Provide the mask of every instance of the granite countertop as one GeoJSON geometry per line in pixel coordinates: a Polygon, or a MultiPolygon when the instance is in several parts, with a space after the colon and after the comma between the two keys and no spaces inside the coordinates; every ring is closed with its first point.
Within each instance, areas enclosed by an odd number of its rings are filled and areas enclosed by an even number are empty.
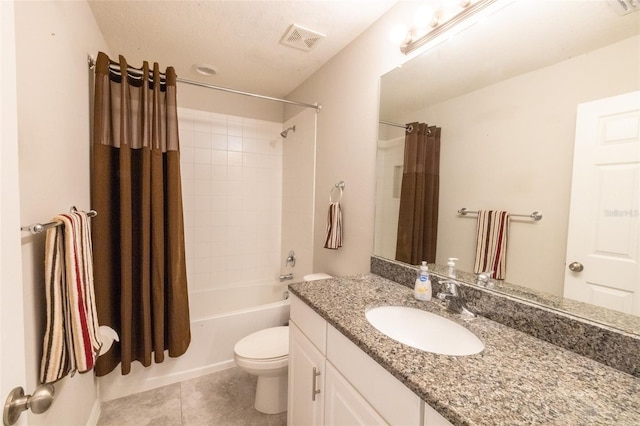
{"type": "Polygon", "coordinates": [[[522,425],[526,424],[565,425],[640,425],[640,379],[634,377],[483,317],[467,320],[446,310],[444,303],[434,298],[431,302],[421,302],[414,299],[412,289],[373,274],[367,274],[318,281],[295,283],[289,286],[291,291],[427,403],[455,425],[522,425]],[[462,324],[477,335],[485,344],[484,351],[476,355],[459,357],[434,354],[416,349],[390,339],[370,325],[364,316],[367,309],[386,305],[417,307],[443,316],[462,324]]]}

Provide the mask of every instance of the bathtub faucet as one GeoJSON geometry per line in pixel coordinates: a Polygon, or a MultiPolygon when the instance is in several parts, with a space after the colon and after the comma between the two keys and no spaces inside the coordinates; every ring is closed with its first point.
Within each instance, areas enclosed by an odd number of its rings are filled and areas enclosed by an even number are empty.
{"type": "Polygon", "coordinates": [[[289,273],[289,274],[282,275],[281,274],[279,278],[281,282],[288,280],[292,280],[293,278],[293,273],[289,273]]]}

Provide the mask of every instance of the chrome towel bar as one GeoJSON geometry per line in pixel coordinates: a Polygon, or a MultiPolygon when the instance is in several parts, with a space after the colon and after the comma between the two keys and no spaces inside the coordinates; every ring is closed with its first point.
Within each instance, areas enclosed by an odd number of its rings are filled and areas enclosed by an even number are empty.
{"type": "MultiPolygon", "coordinates": [[[[535,211],[530,214],[509,214],[510,216],[523,217],[528,217],[536,221],[537,221],[541,220],[543,216],[541,212],[537,211],[535,211]]],[[[459,214],[464,216],[470,213],[473,214],[477,214],[478,212],[479,211],[474,211],[468,210],[464,207],[457,211],[459,214]]]]}
{"type": "MultiPolygon", "coordinates": [[[[44,224],[38,223],[32,224],[28,226],[22,226],[20,231],[28,231],[33,234],[38,234],[44,231],[49,228],[62,225],[62,221],[52,221],[44,224]]],[[[86,212],[88,217],[93,217],[97,216],[97,212],[95,210],[91,210],[86,212]]],[[[77,211],[76,207],[72,205],[70,212],[77,211]]]]}

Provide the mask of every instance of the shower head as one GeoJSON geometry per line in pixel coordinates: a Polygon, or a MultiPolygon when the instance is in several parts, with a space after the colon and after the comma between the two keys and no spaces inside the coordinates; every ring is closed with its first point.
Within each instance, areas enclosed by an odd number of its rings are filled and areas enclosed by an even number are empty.
{"type": "Polygon", "coordinates": [[[286,138],[289,131],[292,130],[295,134],[296,128],[296,126],[294,125],[281,132],[280,135],[284,138],[286,138]]]}

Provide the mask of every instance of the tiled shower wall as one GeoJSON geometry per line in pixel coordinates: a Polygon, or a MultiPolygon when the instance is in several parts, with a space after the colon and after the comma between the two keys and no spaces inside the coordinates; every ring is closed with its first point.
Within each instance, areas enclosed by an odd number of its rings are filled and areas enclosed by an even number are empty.
{"type": "Polygon", "coordinates": [[[187,269],[190,292],[276,280],[279,273],[282,195],[282,140],[279,134],[283,124],[180,108],[178,108],[181,151],[181,163],[187,269]]]}

